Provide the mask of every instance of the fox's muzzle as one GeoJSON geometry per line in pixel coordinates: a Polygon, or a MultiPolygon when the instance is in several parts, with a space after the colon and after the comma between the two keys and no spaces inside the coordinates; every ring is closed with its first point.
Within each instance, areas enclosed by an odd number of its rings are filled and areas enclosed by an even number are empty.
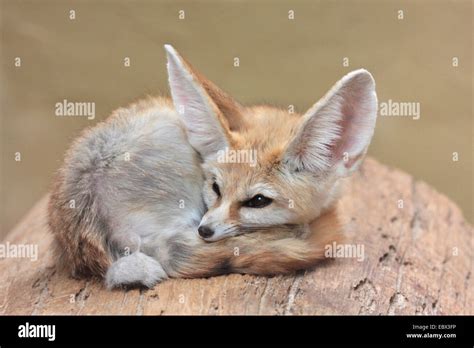
{"type": "Polygon", "coordinates": [[[205,239],[208,238],[212,237],[214,234],[214,230],[207,226],[203,225],[198,228],[198,232],[201,237],[205,239]]]}

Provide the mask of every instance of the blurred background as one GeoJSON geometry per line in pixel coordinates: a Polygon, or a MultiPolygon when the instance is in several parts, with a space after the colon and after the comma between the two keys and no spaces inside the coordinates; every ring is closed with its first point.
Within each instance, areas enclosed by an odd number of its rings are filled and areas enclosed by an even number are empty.
{"type": "Polygon", "coordinates": [[[369,153],[383,163],[400,168],[425,181],[457,202],[469,221],[473,222],[472,103],[472,1],[464,1],[137,1],[1,0],[1,84],[0,89],[1,145],[0,240],[37,200],[45,194],[71,140],[82,130],[106,118],[111,111],[146,95],[168,94],[163,43],[173,44],[194,66],[244,104],[267,103],[286,107],[293,104],[298,112],[303,112],[321,97],[345,73],[364,66],[376,78],[379,101],[420,102],[420,120],[409,117],[379,117],[375,134],[369,153]],[[89,120],[85,117],[59,117],[55,115],[55,104],[64,100],[75,102],[95,102],[95,119],[89,120]],[[459,160],[453,161],[453,152],[458,152],[459,160]],[[240,67],[233,66],[237,56],[240,67]],[[14,160],[18,152],[22,160],[14,160]],[[459,66],[453,66],[455,56],[459,66]]]}

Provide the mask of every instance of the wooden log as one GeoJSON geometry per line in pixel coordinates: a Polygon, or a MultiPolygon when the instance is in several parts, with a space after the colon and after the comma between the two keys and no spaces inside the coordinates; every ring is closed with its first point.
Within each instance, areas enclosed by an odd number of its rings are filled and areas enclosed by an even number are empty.
{"type": "Polygon", "coordinates": [[[472,267],[473,245],[473,228],[465,221],[459,208],[446,197],[427,185],[398,170],[389,168],[368,157],[360,171],[348,182],[346,194],[340,203],[347,224],[345,230],[350,242],[364,246],[364,259],[340,258],[326,262],[312,270],[284,276],[265,277],[234,274],[206,279],[170,279],[149,290],[107,291],[101,282],[90,280],[76,280],[57,272],[50,250],[51,237],[46,228],[46,210],[47,196],[40,200],[1,244],[37,244],[39,252],[38,261],[9,257],[0,259],[0,314],[130,314],[134,315],[189,314],[435,314],[473,314],[472,267]]]}

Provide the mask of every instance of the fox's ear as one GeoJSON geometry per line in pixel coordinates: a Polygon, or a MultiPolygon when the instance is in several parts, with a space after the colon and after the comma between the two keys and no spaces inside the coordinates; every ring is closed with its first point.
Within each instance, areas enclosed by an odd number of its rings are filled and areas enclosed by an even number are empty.
{"type": "Polygon", "coordinates": [[[302,123],[295,136],[289,144],[284,155],[284,161],[294,170],[307,170],[318,172],[334,169],[339,176],[349,176],[360,164],[370,143],[374,130],[377,113],[377,99],[374,79],[368,71],[361,69],[352,72],[343,77],[324,97],[306,112],[302,119],[302,123]]]}
{"type": "Polygon", "coordinates": [[[187,131],[190,143],[205,159],[228,146],[231,138],[229,131],[239,127],[240,106],[230,97],[192,68],[177,52],[171,45],[165,45],[168,61],[167,67],[172,98],[177,112],[182,115],[187,131]]]}
{"type": "Polygon", "coordinates": [[[245,121],[242,115],[243,107],[233,98],[204,76],[184,60],[188,68],[196,78],[216,105],[223,116],[223,121],[228,128],[232,131],[237,131],[246,127],[245,121]]]}

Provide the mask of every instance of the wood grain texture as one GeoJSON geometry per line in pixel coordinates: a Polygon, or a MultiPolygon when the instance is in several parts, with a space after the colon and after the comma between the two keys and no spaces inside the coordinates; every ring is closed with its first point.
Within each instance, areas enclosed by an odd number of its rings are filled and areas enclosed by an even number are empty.
{"type": "Polygon", "coordinates": [[[340,203],[346,224],[346,233],[350,242],[364,246],[365,256],[363,261],[347,258],[340,258],[326,262],[315,269],[295,274],[268,278],[236,274],[205,279],[176,279],[165,281],[151,290],[107,291],[99,281],[77,281],[57,272],[50,251],[51,237],[46,228],[45,212],[47,197],[40,200],[2,243],[38,245],[39,257],[37,261],[15,258],[0,259],[0,314],[70,314],[74,315],[103,314],[157,315],[176,314],[368,314],[473,314],[472,268],[473,246],[473,228],[465,221],[459,208],[446,197],[425,184],[398,170],[386,167],[369,158],[347,185],[346,194],[340,203]],[[403,208],[399,208],[399,200],[403,200],[403,208]]]}

